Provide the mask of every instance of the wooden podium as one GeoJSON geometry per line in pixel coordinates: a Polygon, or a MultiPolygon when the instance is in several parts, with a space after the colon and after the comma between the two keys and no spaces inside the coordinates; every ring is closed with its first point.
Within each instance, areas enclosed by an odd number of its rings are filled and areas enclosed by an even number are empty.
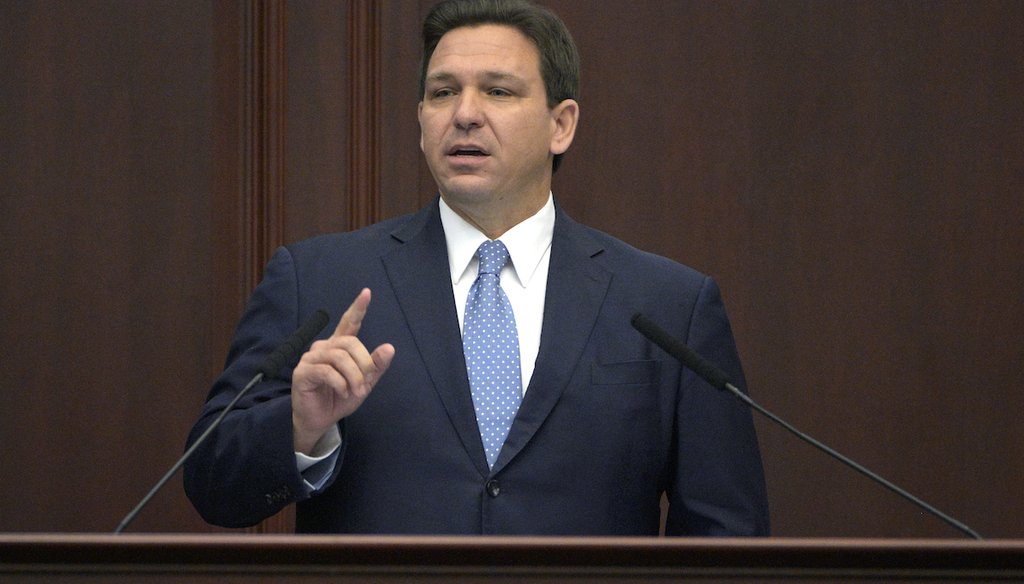
{"type": "Polygon", "coordinates": [[[0,581],[7,583],[80,582],[198,583],[267,582],[406,582],[412,583],[563,582],[828,582],[838,581],[991,582],[1024,581],[1024,541],[1012,540],[977,542],[954,540],[768,539],[389,537],[269,535],[158,535],[0,534],[0,581]]]}

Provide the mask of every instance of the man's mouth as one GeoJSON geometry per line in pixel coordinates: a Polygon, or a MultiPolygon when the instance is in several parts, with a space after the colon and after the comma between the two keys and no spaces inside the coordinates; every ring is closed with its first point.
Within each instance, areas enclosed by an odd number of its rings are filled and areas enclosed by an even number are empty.
{"type": "Polygon", "coordinates": [[[457,147],[452,149],[448,153],[449,156],[464,156],[479,157],[488,156],[487,152],[479,148],[473,147],[457,147]]]}

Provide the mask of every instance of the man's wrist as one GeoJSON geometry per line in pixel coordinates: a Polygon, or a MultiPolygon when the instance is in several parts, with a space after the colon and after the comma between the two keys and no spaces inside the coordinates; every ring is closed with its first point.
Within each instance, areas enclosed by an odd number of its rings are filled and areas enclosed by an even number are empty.
{"type": "Polygon", "coordinates": [[[341,441],[340,433],[336,424],[331,426],[311,448],[307,453],[296,449],[295,453],[300,472],[312,465],[325,459],[340,447],[341,441]]]}
{"type": "Polygon", "coordinates": [[[307,456],[315,457],[315,452],[320,446],[324,439],[331,434],[331,429],[334,428],[334,434],[337,435],[337,425],[333,424],[324,429],[314,430],[304,429],[293,416],[293,445],[295,453],[301,453],[307,456]]]}

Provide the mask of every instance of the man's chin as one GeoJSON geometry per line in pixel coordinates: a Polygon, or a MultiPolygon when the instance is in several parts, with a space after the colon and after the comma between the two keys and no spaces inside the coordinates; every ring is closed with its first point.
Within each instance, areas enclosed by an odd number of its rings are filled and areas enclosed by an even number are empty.
{"type": "Polygon", "coordinates": [[[480,177],[475,177],[465,176],[446,182],[446,184],[440,186],[440,191],[445,198],[446,202],[450,202],[455,201],[464,204],[471,204],[485,202],[491,199],[494,189],[493,184],[489,181],[480,177]]]}

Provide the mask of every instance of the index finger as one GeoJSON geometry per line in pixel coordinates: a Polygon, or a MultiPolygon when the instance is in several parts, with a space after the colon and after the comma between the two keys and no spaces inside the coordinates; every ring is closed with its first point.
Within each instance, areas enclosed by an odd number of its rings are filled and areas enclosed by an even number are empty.
{"type": "Polygon", "coordinates": [[[363,288],[350,306],[342,316],[332,336],[357,336],[371,300],[371,292],[369,288],[363,288]]]}

